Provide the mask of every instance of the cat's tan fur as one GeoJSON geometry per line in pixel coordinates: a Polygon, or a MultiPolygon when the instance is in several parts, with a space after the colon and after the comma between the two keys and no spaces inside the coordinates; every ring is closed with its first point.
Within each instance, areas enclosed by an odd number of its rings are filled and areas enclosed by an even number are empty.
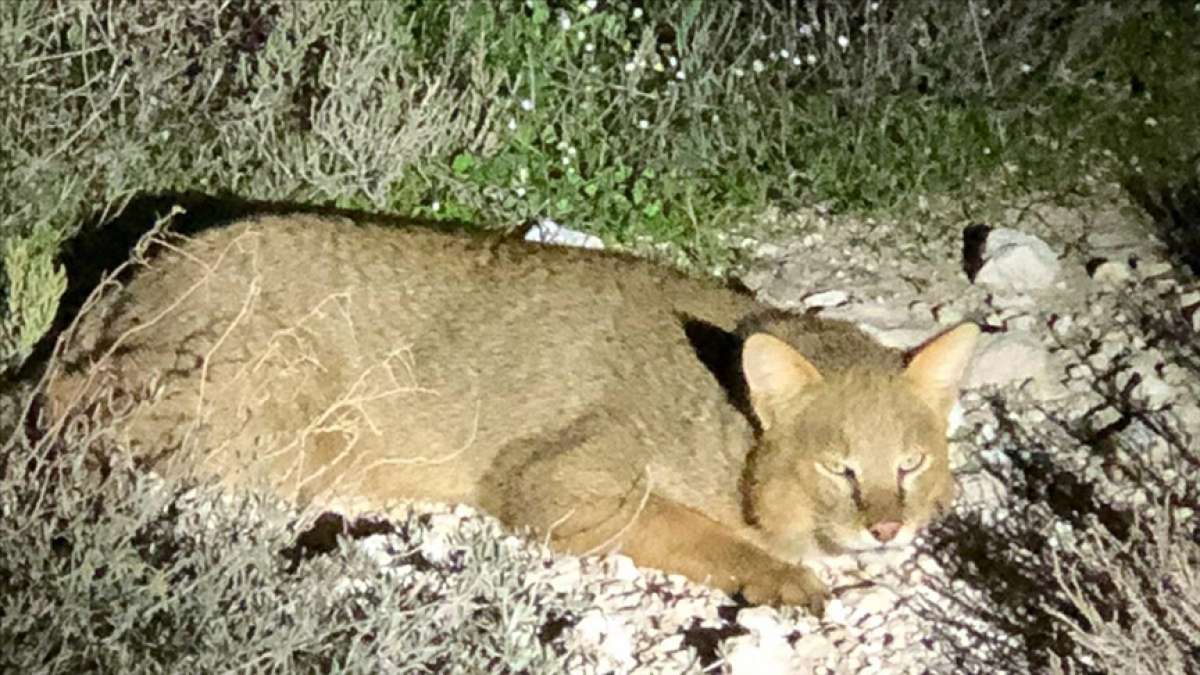
{"type": "Polygon", "coordinates": [[[139,401],[114,427],[118,441],[171,475],[199,472],[240,484],[263,482],[301,502],[346,503],[381,509],[408,499],[469,503],[486,509],[512,527],[530,527],[564,550],[580,552],[620,549],[641,565],[673,571],[760,602],[802,604],[820,612],[826,590],[802,562],[825,554],[907,542],[954,498],[945,437],[946,421],[978,330],[962,325],[929,343],[906,367],[904,354],[884,348],[849,324],[771,311],[744,294],[622,255],[369,226],[302,215],[243,221],[175,244],[85,318],[65,342],[61,370],[47,388],[53,412],[80,411],[101,390],[139,401]]]}

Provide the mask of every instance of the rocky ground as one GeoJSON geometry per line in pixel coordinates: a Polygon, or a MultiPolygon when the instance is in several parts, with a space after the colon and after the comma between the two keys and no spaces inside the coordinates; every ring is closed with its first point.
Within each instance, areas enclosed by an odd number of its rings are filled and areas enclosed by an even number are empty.
{"type": "MultiPolygon", "coordinates": [[[[1174,263],[1166,247],[1117,191],[1102,191],[1079,207],[1034,202],[1004,210],[995,222],[977,224],[944,218],[923,241],[913,241],[894,224],[835,217],[818,212],[765,218],[755,226],[758,234],[734,238],[751,261],[740,278],[767,303],[853,321],[889,345],[910,347],[960,320],[975,320],[986,329],[967,381],[953,452],[964,470],[1001,453],[997,419],[984,398],[999,391],[1019,420],[1036,426],[1050,415],[1103,427],[1121,417],[1095,389],[1097,378],[1113,378],[1151,409],[1167,409],[1191,435],[1200,434],[1200,382],[1188,379],[1180,366],[1148,342],[1130,307],[1170,315],[1200,333],[1200,282],[1174,263]]],[[[934,635],[946,635],[946,627],[928,623],[975,591],[957,583],[949,598],[936,560],[910,549],[889,555],[836,561],[820,571],[836,592],[825,617],[818,621],[796,610],[736,607],[729,598],[673,576],[638,569],[624,556],[585,560],[539,553],[550,589],[582,589],[594,606],[567,629],[565,638],[584,672],[875,673],[951,672],[955,658],[934,635]]],[[[1006,486],[985,472],[963,471],[961,508],[999,510],[1006,486]]],[[[494,527],[462,507],[443,511],[436,521],[446,527],[494,527]]],[[[1155,497],[1114,481],[1105,497],[1115,504],[1139,504],[1155,497]]],[[[380,551],[390,535],[379,535],[361,543],[380,551]]],[[[1152,455],[1162,441],[1148,433],[1143,443],[1152,455]]],[[[1097,476],[1102,469],[1082,457],[1079,468],[1097,476]]],[[[977,630],[964,616],[961,634],[977,630]]]]}

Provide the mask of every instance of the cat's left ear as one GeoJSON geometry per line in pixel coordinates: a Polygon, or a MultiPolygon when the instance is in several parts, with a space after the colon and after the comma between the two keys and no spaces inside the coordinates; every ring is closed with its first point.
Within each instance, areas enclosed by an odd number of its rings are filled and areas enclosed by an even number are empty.
{"type": "Polygon", "coordinates": [[[961,381],[973,354],[980,331],[974,323],[960,325],[927,342],[916,350],[904,372],[904,376],[912,385],[917,394],[938,413],[941,419],[948,419],[951,411],[957,400],[961,381]]]}

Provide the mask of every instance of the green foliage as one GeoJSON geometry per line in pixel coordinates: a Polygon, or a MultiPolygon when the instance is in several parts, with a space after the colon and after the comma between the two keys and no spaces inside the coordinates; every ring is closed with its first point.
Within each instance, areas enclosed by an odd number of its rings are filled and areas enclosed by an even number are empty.
{"type": "MultiPolygon", "coordinates": [[[[397,207],[420,199],[422,215],[513,223],[544,215],[628,243],[642,237],[688,246],[697,254],[712,253],[713,235],[769,203],[789,207],[818,202],[836,210],[908,210],[927,194],[966,197],[1004,189],[1054,189],[1106,168],[1095,161],[1106,144],[1088,117],[1108,110],[1118,92],[1096,70],[1117,57],[1107,50],[1113,34],[1137,29],[1157,9],[1152,5],[1118,9],[1104,2],[994,8],[931,2],[885,3],[744,3],[737,5],[676,0],[642,8],[628,2],[552,4],[539,0],[494,0],[473,4],[464,24],[491,36],[484,63],[502,73],[491,152],[459,151],[409,176],[395,191],[397,207]]],[[[447,25],[449,12],[433,8],[420,15],[423,26],[447,25]]]]}
{"type": "Polygon", "coordinates": [[[4,306],[0,316],[0,368],[19,365],[30,355],[36,342],[48,331],[53,321],[58,299],[66,289],[66,272],[52,261],[58,245],[57,233],[42,227],[27,238],[7,238],[0,241],[0,257],[5,285],[0,288],[0,296],[4,306]]]}

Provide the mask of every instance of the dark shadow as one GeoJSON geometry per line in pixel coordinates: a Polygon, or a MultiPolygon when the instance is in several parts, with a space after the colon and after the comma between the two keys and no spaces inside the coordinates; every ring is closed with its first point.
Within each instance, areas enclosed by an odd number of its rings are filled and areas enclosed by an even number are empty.
{"type": "Polygon", "coordinates": [[[678,313],[677,317],[697,357],[726,393],[727,400],[753,424],[757,424],[757,417],[753,414],[749,399],[748,390],[740,364],[741,360],[742,340],[737,334],[730,332],[710,323],[684,313],[678,313]]]}
{"type": "MultiPolygon", "coordinates": [[[[389,521],[360,518],[350,521],[333,511],[320,514],[309,528],[299,534],[294,544],[279,553],[288,561],[286,571],[290,574],[296,572],[302,562],[323,555],[327,555],[337,551],[339,546],[338,539],[345,538],[356,540],[365,538],[378,534],[394,534],[397,530],[389,521]]],[[[429,569],[428,562],[421,559],[425,566],[418,569],[429,569]]]]}
{"type": "Polygon", "coordinates": [[[984,261],[983,254],[988,236],[992,228],[984,223],[978,223],[967,226],[962,232],[963,242],[962,251],[962,268],[968,279],[973,283],[978,272],[982,268],[984,261]]]}
{"type": "Polygon", "coordinates": [[[1145,177],[1135,174],[1125,180],[1123,185],[1135,203],[1145,210],[1152,219],[1171,253],[1186,264],[1194,275],[1200,275],[1200,178],[1196,177],[1173,185],[1165,182],[1153,183],[1145,177]]]}

